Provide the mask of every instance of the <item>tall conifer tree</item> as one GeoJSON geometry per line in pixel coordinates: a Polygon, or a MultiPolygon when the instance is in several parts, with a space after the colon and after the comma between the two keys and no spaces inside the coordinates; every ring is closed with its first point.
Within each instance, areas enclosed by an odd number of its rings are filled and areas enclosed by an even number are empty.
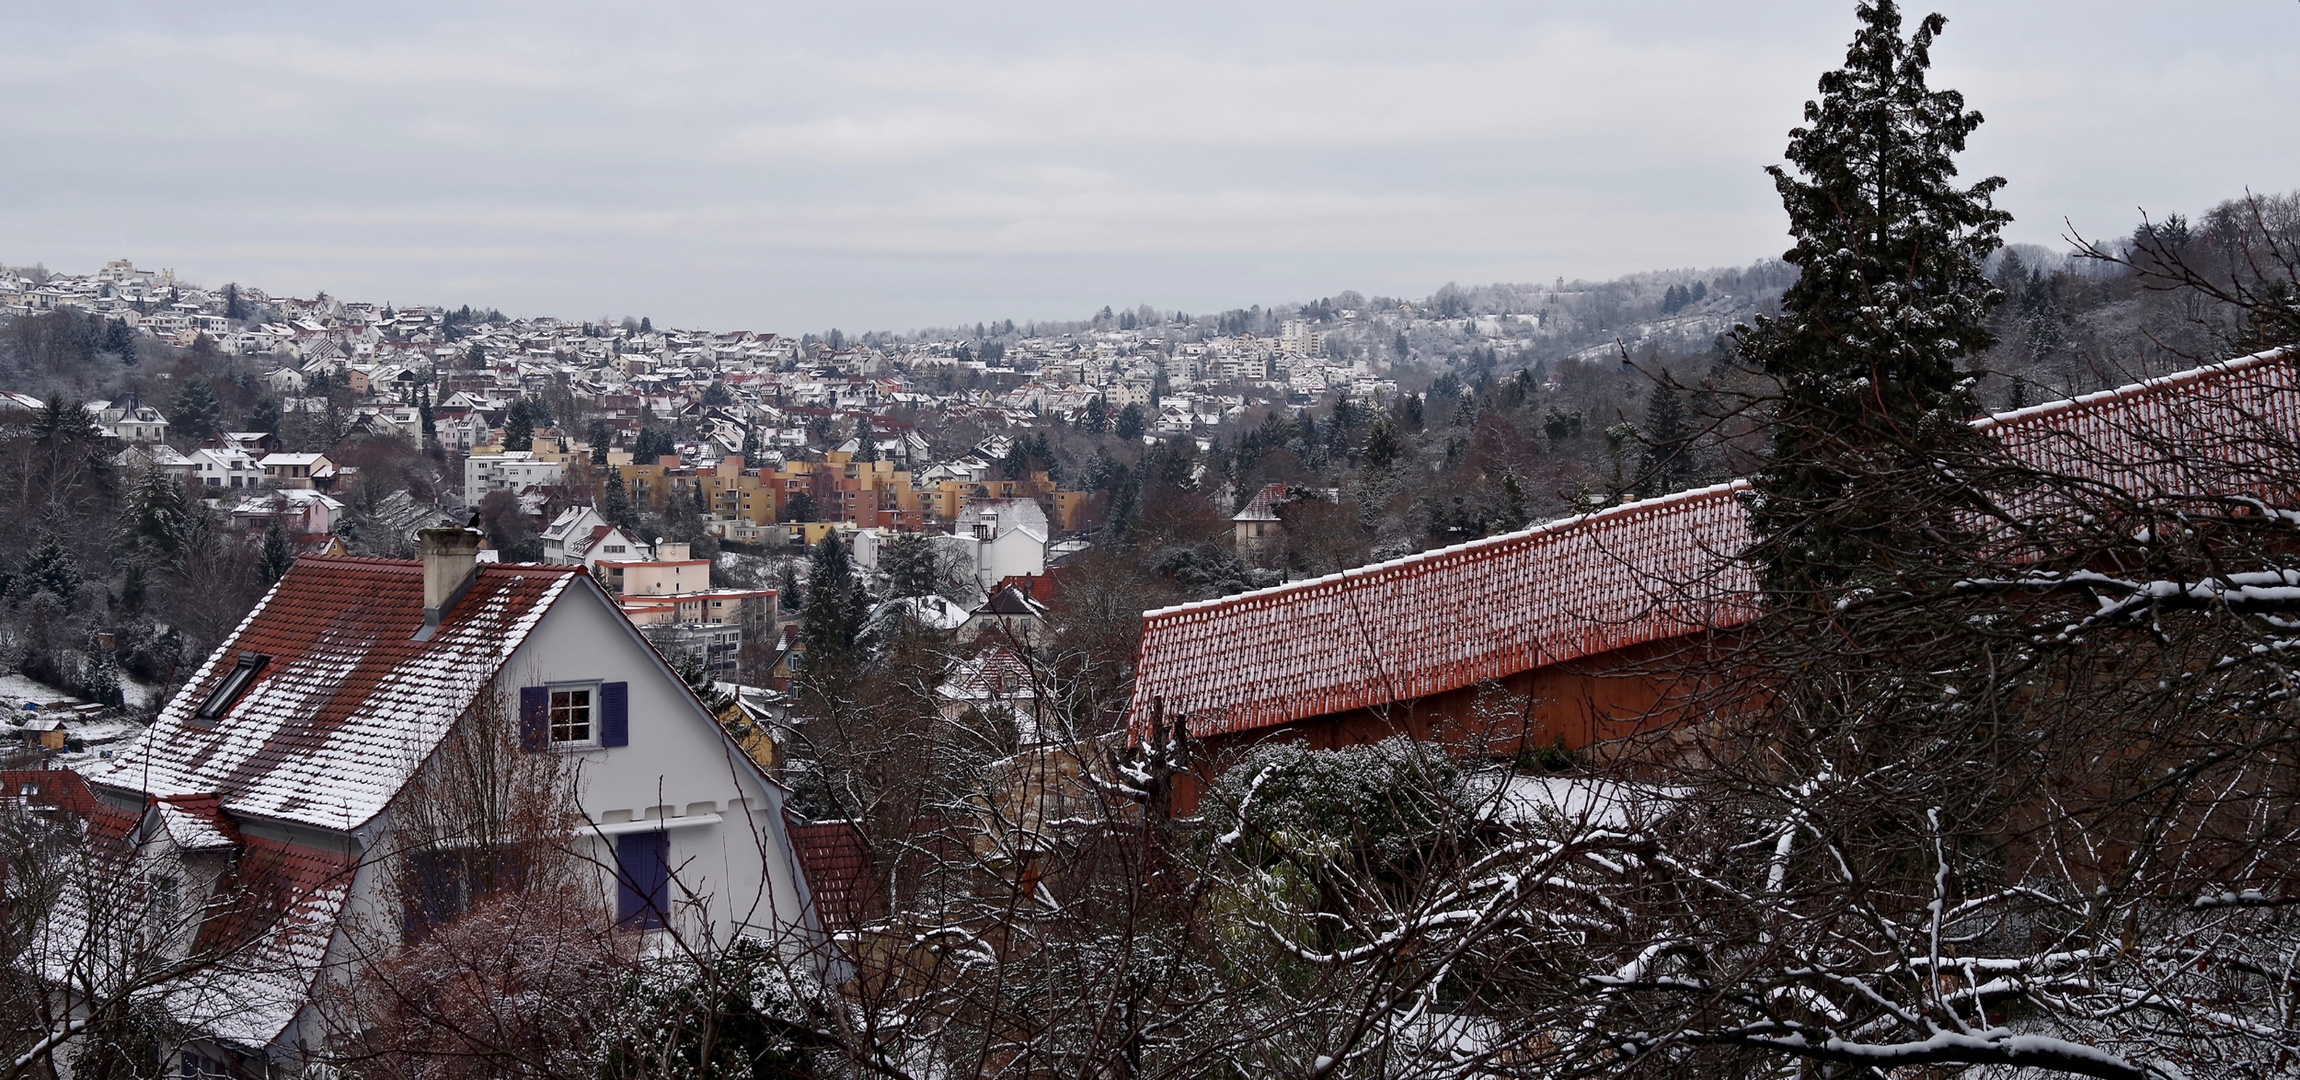
{"type": "Polygon", "coordinates": [[[1969,437],[1965,421],[1977,411],[1960,361],[1989,346],[1988,313],[1999,298],[1981,269],[2011,217],[1991,203],[2002,177],[1960,188],[1953,159],[1982,120],[1956,91],[1928,88],[1929,49],[1946,19],[1929,14],[1907,38],[1894,0],[1875,0],[1857,8],[1861,23],[1842,68],[1825,74],[1787,148],[1788,166],[1770,168],[1797,243],[1782,257],[1802,272],[1782,299],[1783,316],[1737,330],[1739,352],[1778,382],[1770,460],[1760,474],[1754,518],[1770,589],[1777,594],[1841,586],[1872,567],[1896,570],[1882,554],[1927,547],[1906,543],[1912,535],[1936,536],[1954,496],[1941,460],[1969,437]]]}

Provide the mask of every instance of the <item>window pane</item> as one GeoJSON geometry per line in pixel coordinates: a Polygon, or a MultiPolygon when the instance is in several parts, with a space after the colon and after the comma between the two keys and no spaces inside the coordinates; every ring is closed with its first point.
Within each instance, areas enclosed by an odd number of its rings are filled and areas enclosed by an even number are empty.
{"type": "Polygon", "coordinates": [[[550,720],[551,724],[550,738],[552,743],[580,743],[591,741],[591,691],[587,689],[556,689],[551,692],[550,720]]]}

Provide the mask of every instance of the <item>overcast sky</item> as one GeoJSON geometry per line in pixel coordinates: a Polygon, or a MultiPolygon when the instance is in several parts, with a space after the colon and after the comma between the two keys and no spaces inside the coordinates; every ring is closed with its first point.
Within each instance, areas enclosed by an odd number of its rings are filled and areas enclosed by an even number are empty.
{"type": "MultiPolygon", "coordinates": [[[[462,303],[570,317],[647,315],[664,324],[785,331],[891,329],[1002,318],[1076,318],[1108,303],[1203,311],[1359,291],[1419,297],[1446,282],[1522,281],[1745,262],[1784,248],[1783,220],[1766,176],[1820,71],[1838,64],[1853,28],[1852,2],[1254,3],[655,2],[148,4],[0,2],[0,262],[82,271],[121,256],[200,280],[403,303],[462,303]]],[[[1951,0],[1934,76],[1989,117],[1966,160],[1968,175],[2005,174],[2015,240],[2059,245],[2064,216],[2091,233],[2129,230],[2138,209],[2191,212],[2240,192],[2300,189],[2300,4],[2290,0],[1951,0]]]]}

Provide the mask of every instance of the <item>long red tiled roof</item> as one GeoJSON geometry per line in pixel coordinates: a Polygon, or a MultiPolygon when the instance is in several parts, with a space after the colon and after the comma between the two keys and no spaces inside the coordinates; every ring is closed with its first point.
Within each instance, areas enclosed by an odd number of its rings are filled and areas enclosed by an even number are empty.
{"type": "Polygon", "coordinates": [[[414,640],[423,623],[423,575],[420,561],[332,557],[302,557],[132,745],[87,775],[95,784],[162,797],[215,793],[228,813],[343,830],[358,828],[383,809],[561,593],[583,573],[583,567],[485,563],[428,640],[414,640]],[[260,654],[270,659],[225,714],[211,723],[192,716],[245,653],[260,654]]]}
{"type": "MultiPolygon", "coordinates": [[[[1748,565],[1735,557],[1751,538],[1738,482],[1632,503],[1507,534],[1254,592],[1146,612],[1129,716],[1135,738],[1147,736],[1153,707],[1185,716],[1194,735],[1232,733],[1432,695],[1520,672],[1740,621],[1750,613],[1754,584],[1748,565]]],[[[2223,487],[2231,483],[2225,463],[2259,461],[2256,477],[2235,479],[2238,487],[2267,489],[2272,463],[2256,452],[2271,431],[2283,446],[2300,433],[2300,370],[2289,350],[2256,355],[2086,396],[1986,418],[1975,424],[2033,464],[2156,491],[2193,490],[2208,477],[2223,487]]]]}

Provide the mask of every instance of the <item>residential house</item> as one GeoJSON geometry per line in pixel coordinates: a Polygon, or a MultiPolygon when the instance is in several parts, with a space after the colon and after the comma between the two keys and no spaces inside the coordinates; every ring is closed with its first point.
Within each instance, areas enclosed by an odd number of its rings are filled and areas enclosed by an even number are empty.
{"type": "Polygon", "coordinates": [[[337,471],[336,466],[321,453],[272,453],[263,457],[260,462],[266,482],[286,489],[325,489],[333,486],[337,471]]]}
{"type": "MultiPolygon", "coordinates": [[[[563,777],[577,822],[564,842],[623,932],[722,944],[744,935],[792,952],[815,939],[803,874],[787,834],[784,790],[755,766],[590,577],[574,567],[476,564],[479,534],[463,529],[426,530],[421,560],[302,558],[130,747],[86,772],[98,801],[115,812],[182,816],[197,844],[159,843],[144,855],[187,891],[186,911],[237,892],[199,883],[234,874],[264,873],[267,930],[193,990],[157,998],[189,1032],[184,1075],[306,1075],[342,1036],[312,1004],[323,978],[344,978],[462,910],[502,855],[437,822],[455,813],[453,802],[413,803],[458,788],[484,753],[499,772],[563,777]],[[220,874],[191,872],[213,855],[220,874]]],[[[240,905],[220,904],[210,920],[250,918],[240,905]]]]}
{"type": "Polygon", "coordinates": [[[116,401],[94,401],[86,406],[106,435],[127,443],[150,444],[164,442],[169,422],[156,408],[143,404],[132,394],[116,401]]]}
{"type": "Polygon", "coordinates": [[[542,531],[543,562],[557,565],[581,564],[588,570],[594,570],[601,560],[630,561],[646,561],[652,558],[651,549],[620,528],[611,525],[590,506],[568,507],[542,531]]]}
{"type": "Polygon", "coordinates": [[[564,474],[564,465],[558,460],[540,456],[532,451],[507,451],[494,454],[476,454],[466,459],[464,497],[466,506],[476,506],[487,493],[497,490],[520,491],[530,487],[559,483],[564,474]]]}
{"type": "Polygon", "coordinates": [[[1045,641],[1048,636],[1046,626],[1047,606],[1031,596],[1028,587],[1020,584],[1003,584],[992,590],[983,603],[975,607],[957,630],[959,640],[969,640],[989,633],[994,639],[1022,642],[1045,641]]]}
{"type": "Polygon", "coordinates": [[[956,548],[958,555],[974,572],[980,589],[986,597],[1004,577],[1044,574],[1049,533],[1047,517],[1037,500],[1026,498],[997,498],[980,500],[966,507],[951,538],[938,538],[938,543],[956,548]]]}
{"type": "Polygon", "coordinates": [[[1243,509],[1232,517],[1235,549],[1242,554],[1259,557],[1277,549],[1283,539],[1283,526],[1277,510],[1286,498],[1286,484],[1268,484],[1258,491],[1243,509]]]}
{"type": "Polygon", "coordinates": [[[210,488],[234,489],[260,486],[264,478],[262,469],[254,458],[243,450],[228,447],[202,448],[191,451],[188,456],[194,464],[194,472],[203,486],[210,488]]]}
{"type": "Polygon", "coordinates": [[[291,539],[330,535],[346,510],[344,504],[316,490],[289,488],[255,494],[243,498],[231,507],[229,513],[232,529],[242,532],[260,532],[276,522],[291,539]]]}

